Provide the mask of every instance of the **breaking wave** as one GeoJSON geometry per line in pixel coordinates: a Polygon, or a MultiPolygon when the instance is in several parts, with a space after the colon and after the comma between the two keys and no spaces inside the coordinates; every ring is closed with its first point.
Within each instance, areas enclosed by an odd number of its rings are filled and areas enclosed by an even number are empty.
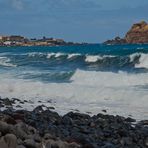
{"type": "Polygon", "coordinates": [[[139,63],[134,66],[137,68],[144,68],[148,69],[148,54],[140,54],[139,57],[140,55],[139,62],[139,63]]]}
{"type": "MultiPolygon", "coordinates": [[[[82,112],[86,112],[88,111],[96,114],[105,108],[112,114],[118,114],[122,115],[127,116],[131,114],[138,119],[144,117],[148,117],[147,107],[148,105],[147,99],[148,93],[148,87],[146,88],[148,84],[148,76],[146,73],[140,74],[129,74],[125,72],[114,73],[112,72],[103,72],[87,71],[77,70],[71,78],[71,83],[45,83],[38,81],[30,81],[22,79],[15,79],[5,75],[4,76],[0,74],[0,93],[2,97],[7,97],[11,98],[16,97],[22,99],[30,100],[34,101],[34,104],[24,106],[23,107],[31,110],[33,107],[38,105],[38,101],[46,102],[51,99],[57,104],[51,104],[56,107],[57,111],[61,114],[67,113],[71,109],[77,109],[82,112]]],[[[45,105],[51,105],[50,103],[45,105]]]]}
{"type": "Polygon", "coordinates": [[[18,65],[12,64],[10,59],[6,57],[0,57],[0,66],[9,67],[16,67],[18,65]]]}
{"type": "Polygon", "coordinates": [[[22,63],[24,60],[26,65],[28,61],[28,65],[33,61],[42,61],[42,65],[43,63],[47,63],[52,62],[53,65],[53,61],[55,65],[61,63],[67,63],[67,64],[72,62],[75,63],[75,68],[80,68],[80,66],[84,66],[84,68],[89,67],[95,67],[97,71],[100,68],[125,68],[127,67],[139,69],[140,68],[148,69],[148,54],[144,53],[137,53],[139,52],[132,54],[123,56],[117,55],[92,55],[76,53],[60,53],[62,52],[54,53],[46,53],[38,52],[34,52],[32,53],[28,53],[20,55],[21,54],[16,55],[12,55],[16,57],[0,57],[0,65],[3,66],[12,67],[16,67],[16,65],[21,65],[21,61],[22,63]],[[11,58],[15,59],[16,64],[11,62],[11,58]],[[20,57],[22,56],[23,58],[20,57]],[[17,60],[18,58],[18,62],[17,60]]]}

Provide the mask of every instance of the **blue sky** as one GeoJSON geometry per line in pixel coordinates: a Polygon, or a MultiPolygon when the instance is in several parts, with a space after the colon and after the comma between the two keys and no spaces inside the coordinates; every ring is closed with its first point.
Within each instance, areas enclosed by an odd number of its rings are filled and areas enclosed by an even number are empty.
{"type": "Polygon", "coordinates": [[[148,0],[86,0],[0,0],[0,34],[13,34],[17,35],[20,34],[29,37],[39,37],[46,36],[65,39],[67,41],[90,42],[95,43],[105,41],[106,39],[110,39],[116,36],[121,36],[122,38],[132,24],[138,22],[142,20],[148,21],[148,0]]]}

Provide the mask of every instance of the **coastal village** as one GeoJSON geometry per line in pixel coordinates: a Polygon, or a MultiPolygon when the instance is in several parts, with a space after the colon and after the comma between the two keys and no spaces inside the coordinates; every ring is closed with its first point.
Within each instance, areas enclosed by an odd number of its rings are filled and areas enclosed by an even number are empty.
{"type": "MultiPolygon", "coordinates": [[[[66,42],[62,39],[60,39],[50,38],[44,37],[40,39],[33,38],[31,39],[18,35],[13,35],[9,36],[0,36],[0,46],[52,46],[67,45],[76,45],[81,44],[79,43],[70,42],[66,42]]],[[[80,43],[82,44],[84,44],[84,43],[80,43]]]]}

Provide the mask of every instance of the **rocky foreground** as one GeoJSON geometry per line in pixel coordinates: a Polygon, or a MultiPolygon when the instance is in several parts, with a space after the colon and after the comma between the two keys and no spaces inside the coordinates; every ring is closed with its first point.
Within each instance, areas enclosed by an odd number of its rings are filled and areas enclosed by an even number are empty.
{"type": "Polygon", "coordinates": [[[12,105],[14,104],[16,100],[19,101],[19,99],[14,99],[10,100],[8,98],[4,99],[0,99],[0,108],[6,106],[6,110],[0,111],[0,148],[148,148],[148,120],[137,122],[131,118],[125,118],[120,116],[116,116],[100,114],[93,116],[92,117],[86,114],[76,113],[70,112],[63,116],[60,116],[58,113],[54,112],[42,105],[37,107],[33,111],[19,110],[14,110],[12,105]]]}

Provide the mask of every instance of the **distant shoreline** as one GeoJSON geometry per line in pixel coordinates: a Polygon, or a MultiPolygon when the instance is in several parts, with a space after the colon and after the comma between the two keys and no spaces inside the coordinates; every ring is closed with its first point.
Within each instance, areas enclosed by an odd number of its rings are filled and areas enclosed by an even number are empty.
{"type": "Polygon", "coordinates": [[[24,47],[31,46],[62,46],[77,45],[85,45],[89,43],[83,43],[85,42],[80,43],[74,42],[67,42],[62,39],[51,38],[45,37],[44,37],[40,39],[35,38],[31,39],[18,35],[12,35],[8,36],[0,36],[0,46],[4,47],[13,46],[11,47],[18,46],[26,46],[24,47]]]}
{"type": "Polygon", "coordinates": [[[0,46],[0,48],[3,47],[56,47],[69,46],[78,46],[91,45],[97,45],[95,44],[91,44],[87,43],[89,44],[74,44],[68,45],[70,44],[60,45],[43,45],[45,46],[41,45],[36,45],[28,46],[24,46],[12,45],[8,46],[0,46]]]}
{"type": "Polygon", "coordinates": [[[130,45],[128,46],[132,45],[130,46],[135,45],[140,45],[138,46],[142,45],[140,46],[144,45],[148,45],[148,43],[132,43],[128,44],[130,43],[122,44],[108,44],[104,43],[106,44],[102,43],[86,43],[84,44],[72,44],[58,45],[46,45],[42,46],[44,45],[39,45],[25,46],[21,45],[23,46],[17,45],[8,45],[10,46],[6,45],[4,46],[0,45],[0,48],[5,47],[55,47],[70,46],[79,46],[92,45],[96,45],[111,46],[122,46],[120,45],[125,46],[130,45]]]}

